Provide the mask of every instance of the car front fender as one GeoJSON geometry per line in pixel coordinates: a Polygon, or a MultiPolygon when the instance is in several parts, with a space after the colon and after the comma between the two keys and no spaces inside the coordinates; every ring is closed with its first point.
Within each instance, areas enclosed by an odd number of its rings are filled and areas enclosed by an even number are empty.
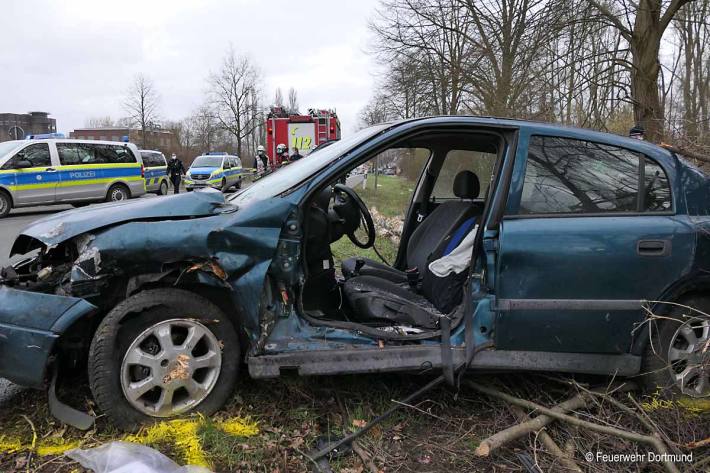
{"type": "Polygon", "coordinates": [[[24,291],[0,285],[0,376],[20,385],[39,388],[44,386],[48,362],[56,341],[74,322],[83,317],[91,315],[98,310],[95,306],[82,299],[70,297],[24,291]]]}

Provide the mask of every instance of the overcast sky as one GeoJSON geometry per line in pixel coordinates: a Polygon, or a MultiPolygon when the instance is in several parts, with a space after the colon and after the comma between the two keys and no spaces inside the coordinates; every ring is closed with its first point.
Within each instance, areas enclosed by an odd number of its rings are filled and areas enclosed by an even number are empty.
{"type": "Polygon", "coordinates": [[[0,112],[23,113],[32,110],[48,111],[56,118],[59,131],[67,132],[85,125],[88,118],[110,115],[115,119],[125,115],[122,104],[132,78],[142,72],[153,80],[160,94],[160,115],[162,119],[181,120],[203,102],[209,72],[218,68],[231,41],[237,53],[248,54],[262,71],[264,96],[271,103],[276,87],[281,87],[285,97],[290,86],[297,89],[302,112],[310,107],[337,108],[345,134],[356,130],[358,113],[368,100],[373,87],[374,63],[365,52],[369,41],[367,26],[377,4],[376,0],[340,1],[237,0],[189,1],[126,0],[122,1],[85,0],[57,1],[3,0],[0,15],[0,36],[2,40],[0,59],[0,112]]]}

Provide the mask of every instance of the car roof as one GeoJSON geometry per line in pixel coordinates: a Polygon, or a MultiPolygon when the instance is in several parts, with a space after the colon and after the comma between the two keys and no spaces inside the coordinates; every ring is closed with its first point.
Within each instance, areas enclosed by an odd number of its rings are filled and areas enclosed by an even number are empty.
{"type": "Polygon", "coordinates": [[[48,139],[40,139],[20,140],[21,142],[29,144],[36,143],[46,143],[50,142],[57,143],[71,143],[94,144],[119,145],[128,146],[137,146],[133,143],[127,142],[123,142],[104,140],[85,140],[69,138],[52,138],[48,139]]]}
{"type": "Polygon", "coordinates": [[[507,128],[526,129],[533,134],[551,134],[565,137],[595,141],[600,141],[606,143],[623,147],[649,155],[671,157],[672,153],[665,148],[649,142],[609,133],[583,128],[537,121],[489,116],[457,115],[455,116],[433,116],[400,120],[392,123],[393,127],[417,124],[444,124],[444,123],[494,126],[507,128]]]}

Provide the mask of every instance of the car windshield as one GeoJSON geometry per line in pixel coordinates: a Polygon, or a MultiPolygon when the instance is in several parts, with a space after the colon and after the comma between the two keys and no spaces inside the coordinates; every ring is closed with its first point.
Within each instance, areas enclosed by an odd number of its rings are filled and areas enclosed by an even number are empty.
{"type": "Polygon", "coordinates": [[[218,167],[222,166],[222,162],[223,156],[198,156],[192,164],[191,167],[218,167]]]}
{"type": "Polygon", "coordinates": [[[293,187],[319,172],[348,151],[390,126],[389,124],[383,124],[364,129],[347,138],[319,150],[315,155],[306,157],[281,168],[256,182],[244,190],[234,195],[229,201],[240,206],[276,196],[293,187]]]}
{"type": "Polygon", "coordinates": [[[18,147],[24,142],[22,141],[8,141],[6,142],[1,142],[0,145],[0,158],[4,157],[6,155],[18,147]]]}

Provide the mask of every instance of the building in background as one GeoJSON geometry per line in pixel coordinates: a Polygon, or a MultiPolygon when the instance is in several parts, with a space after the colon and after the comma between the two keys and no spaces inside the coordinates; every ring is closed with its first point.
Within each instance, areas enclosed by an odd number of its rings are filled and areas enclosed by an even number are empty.
{"type": "Polygon", "coordinates": [[[23,139],[28,135],[56,133],[56,120],[49,117],[49,112],[34,111],[26,114],[0,113],[0,142],[19,139],[23,139]]]}
{"type": "Polygon", "coordinates": [[[161,151],[167,156],[179,149],[179,145],[176,137],[171,131],[160,129],[146,131],[145,144],[143,141],[142,131],[139,129],[124,127],[99,127],[95,128],[84,128],[76,129],[70,133],[70,138],[78,139],[93,140],[124,141],[127,136],[128,141],[134,143],[141,149],[148,149],[161,151]]]}

